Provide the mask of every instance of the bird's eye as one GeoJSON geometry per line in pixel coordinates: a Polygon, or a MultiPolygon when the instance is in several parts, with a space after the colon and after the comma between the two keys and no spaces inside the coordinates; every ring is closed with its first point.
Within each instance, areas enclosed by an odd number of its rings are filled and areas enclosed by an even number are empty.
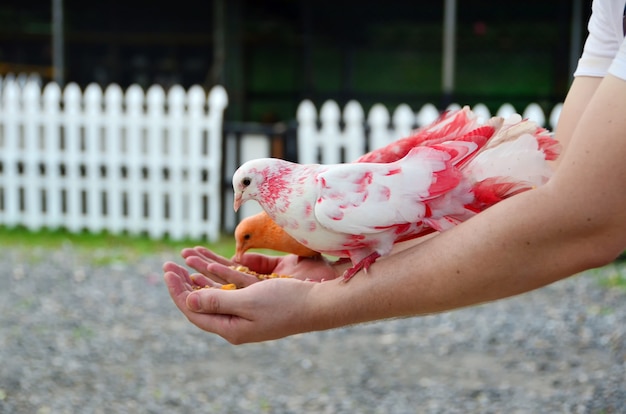
{"type": "Polygon", "coordinates": [[[242,183],[245,188],[246,187],[250,185],[251,183],[251,179],[247,177],[242,180],[242,183]]]}
{"type": "Polygon", "coordinates": [[[245,239],[243,240],[248,240],[252,237],[251,236],[250,234],[245,234],[243,238],[245,239]]]}

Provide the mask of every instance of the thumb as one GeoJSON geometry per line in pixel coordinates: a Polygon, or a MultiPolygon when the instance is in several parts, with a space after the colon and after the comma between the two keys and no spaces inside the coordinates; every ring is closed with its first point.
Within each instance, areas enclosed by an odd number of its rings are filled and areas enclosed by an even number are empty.
{"type": "Polygon", "coordinates": [[[211,314],[236,314],[235,312],[237,300],[235,296],[236,291],[228,291],[217,289],[200,289],[189,294],[186,300],[187,307],[193,312],[211,314]]]}
{"type": "Polygon", "coordinates": [[[221,336],[229,342],[233,344],[240,344],[246,342],[251,342],[253,337],[249,335],[254,333],[254,326],[252,319],[239,315],[243,312],[244,307],[240,305],[246,301],[242,299],[243,289],[239,291],[229,291],[217,289],[203,289],[190,293],[187,297],[186,302],[188,309],[184,312],[189,320],[194,324],[205,331],[217,334],[221,336]]]}

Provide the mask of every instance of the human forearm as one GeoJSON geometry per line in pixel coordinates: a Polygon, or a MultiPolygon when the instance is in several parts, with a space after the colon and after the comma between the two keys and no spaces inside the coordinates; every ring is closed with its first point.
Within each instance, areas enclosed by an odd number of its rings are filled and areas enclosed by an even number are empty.
{"type": "Polygon", "coordinates": [[[582,78],[572,89],[575,100],[567,102],[559,132],[566,142],[572,134],[572,143],[552,181],[543,187],[514,197],[493,207],[457,227],[419,245],[381,260],[371,267],[368,275],[360,275],[347,284],[317,286],[323,304],[317,310],[321,326],[331,320],[334,326],[381,318],[437,312],[489,301],[529,291],[589,268],[603,265],[619,254],[626,245],[626,195],[623,189],[623,179],[626,175],[622,154],[626,154],[626,123],[623,116],[626,106],[626,83],[610,76],[594,95],[599,80],[582,78]]]}
{"type": "Polygon", "coordinates": [[[433,313],[481,303],[514,295],[532,290],[599,264],[594,257],[590,258],[580,252],[591,248],[594,239],[571,234],[562,238],[565,223],[553,219],[557,205],[551,202],[548,192],[535,190],[535,194],[521,195],[487,211],[469,221],[422,244],[376,262],[366,274],[361,273],[348,283],[334,281],[315,286],[310,296],[315,307],[317,327],[322,329],[384,318],[433,313]],[[547,206],[543,214],[531,213],[543,205],[547,206]],[[512,219],[511,213],[515,213],[518,218],[512,219]]]}
{"type": "MultiPolygon", "coordinates": [[[[593,255],[595,244],[605,236],[605,230],[591,231],[595,227],[577,219],[583,210],[564,211],[564,205],[548,186],[519,195],[493,207],[455,228],[415,246],[378,261],[365,274],[361,273],[345,284],[340,278],[322,283],[304,282],[287,279],[276,279],[254,284],[244,289],[233,291],[214,289],[194,291],[185,286],[186,275],[184,269],[177,267],[167,269],[166,278],[170,292],[180,310],[195,324],[205,330],[217,333],[233,343],[249,342],[272,339],[303,332],[328,329],[373,320],[438,312],[502,298],[531,290],[598,264],[611,255],[593,255]]],[[[234,270],[224,266],[222,270],[214,269],[225,281],[234,270]]]]}

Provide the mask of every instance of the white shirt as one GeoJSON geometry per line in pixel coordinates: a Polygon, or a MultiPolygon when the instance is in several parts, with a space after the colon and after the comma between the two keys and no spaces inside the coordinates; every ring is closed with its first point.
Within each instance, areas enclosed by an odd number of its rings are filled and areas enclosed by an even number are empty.
{"type": "Polygon", "coordinates": [[[624,31],[624,19],[626,0],[594,0],[592,4],[592,13],[588,25],[589,34],[585,43],[582,55],[578,63],[574,76],[581,76],[604,77],[608,73],[620,78],[626,80],[626,43],[624,31]]]}

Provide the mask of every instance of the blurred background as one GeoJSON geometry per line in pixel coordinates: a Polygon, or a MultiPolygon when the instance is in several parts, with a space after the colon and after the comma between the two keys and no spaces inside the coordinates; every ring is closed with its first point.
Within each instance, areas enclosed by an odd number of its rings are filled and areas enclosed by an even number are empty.
{"type": "Polygon", "coordinates": [[[620,262],[512,299],[437,315],[380,322],[237,347],[196,328],[184,318],[171,301],[161,275],[162,262],[179,259],[180,248],[202,244],[229,258],[235,252],[232,231],[239,219],[232,210],[231,174],[243,160],[268,154],[301,160],[299,140],[312,144],[307,157],[330,155],[346,160],[372,147],[372,136],[396,139],[455,102],[481,113],[539,113],[543,125],[553,128],[584,41],[591,0],[461,1],[197,0],[157,1],[2,0],[0,10],[0,286],[0,413],[197,413],[464,413],[507,412],[619,413],[626,405],[626,267],[620,262]]]}
{"type": "MultiPolygon", "coordinates": [[[[484,117],[517,112],[549,128],[554,127],[584,41],[591,0],[526,1],[509,3],[448,0],[426,2],[387,1],[237,0],[181,0],[161,6],[146,0],[114,0],[109,2],[6,0],[0,6],[0,88],[3,100],[0,121],[8,137],[0,155],[0,223],[38,228],[47,204],[57,206],[56,194],[47,194],[41,179],[83,180],[66,191],[77,200],[46,225],[95,230],[112,227],[101,223],[79,224],[78,219],[88,214],[120,210],[124,229],[143,220],[142,233],[171,235],[179,230],[160,231],[155,223],[172,222],[171,209],[188,222],[190,234],[203,226],[214,240],[219,229],[230,233],[239,219],[259,209],[254,204],[235,214],[230,206],[231,173],[246,159],[269,156],[302,162],[301,141],[319,140],[319,154],[339,151],[333,159],[347,161],[372,148],[372,114],[384,107],[390,114],[388,139],[396,139],[431,120],[451,105],[470,105],[484,117]],[[102,149],[125,144],[126,134],[143,134],[152,148],[121,162],[102,149]],[[208,94],[214,96],[196,110],[211,109],[216,115],[202,115],[214,125],[208,129],[197,129],[170,110],[177,105],[186,115],[194,111],[186,104],[208,94]],[[192,203],[173,194],[199,175],[206,195],[192,203]],[[300,113],[315,113],[320,108],[317,138],[304,137],[300,113]],[[121,194],[123,205],[107,194],[122,177],[133,189],[121,194]],[[193,163],[187,154],[174,155],[172,151],[187,147],[205,157],[193,163]],[[80,150],[69,157],[63,146],[65,132],[80,150]],[[203,216],[171,206],[174,200],[193,205],[203,216]],[[399,109],[410,113],[407,129],[397,127],[399,109]],[[351,122],[360,128],[356,141],[346,127],[351,122]],[[60,150],[59,160],[76,160],[59,166],[50,150],[60,150]],[[10,79],[17,79],[22,91],[7,88],[10,79]],[[104,113],[112,110],[122,112],[123,122],[104,113]],[[58,169],[77,172],[75,178],[54,173],[58,169]],[[57,122],[64,126],[56,146],[57,122]],[[163,183],[173,176],[171,189],[163,190],[163,183]],[[323,144],[327,135],[341,145],[323,144]],[[59,115],[46,116],[46,105],[59,115]],[[91,167],[81,160],[90,152],[91,167]],[[300,111],[301,105],[312,105],[314,110],[300,111]],[[38,84],[23,89],[29,78],[38,84]],[[27,209],[34,220],[22,219],[27,209]],[[190,164],[198,165],[198,173],[188,169],[190,164]],[[188,133],[194,143],[183,144],[188,133]],[[220,88],[222,97],[209,92],[220,88]],[[62,88],[62,99],[53,89],[62,88]]],[[[320,154],[315,162],[330,163],[320,154]]]]}
{"type": "Polygon", "coordinates": [[[522,108],[534,101],[548,109],[563,100],[584,39],[591,0],[532,0],[505,3],[468,0],[460,2],[445,0],[426,2],[387,1],[269,0],[263,1],[229,0],[182,0],[164,5],[145,0],[90,2],[74,0],[4,0],[0,6],[0,73],[38,72],[45,81],[56,79],[61,83],[74,82],[83,87],[92,82],[105,86],[114,82],[125,88],[135,83],[145,88],[156,83],[167,88],[178,83],[186,88],[196,84],[209,88],[218,83],[228,91],[229,103],[224,120],[267,123],[294,119],[297,106],[304,98],[318,104],[330,98],[341,104],[356,98],[365,108],[379,101],[391,108],[403,102],[417,108],[428,102],[443,106],[453,100],[463,104],[485,103],[492,111],[506,102],[522,108]],[[447,84],[444,78],[444,32],[452,29],[454,44],[448,43],[448,51],[454,54],[447,84]],[[452,13],[453,27],[444,25],[447,10],[452,13]]]}

